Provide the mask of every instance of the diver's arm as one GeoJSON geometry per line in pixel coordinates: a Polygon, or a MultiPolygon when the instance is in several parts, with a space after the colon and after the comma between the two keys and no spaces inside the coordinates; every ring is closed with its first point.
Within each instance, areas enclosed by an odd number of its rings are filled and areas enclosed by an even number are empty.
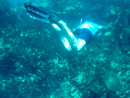
{"type": "Polygon", "coordinates": [[[99,36],[104,34],[108,29],[107,27],[99,25],[95,23],[89,22],[87,22],[85,23],[78,28],[86,28],[90,30],[92,34],[92,36],[99,36]]]}

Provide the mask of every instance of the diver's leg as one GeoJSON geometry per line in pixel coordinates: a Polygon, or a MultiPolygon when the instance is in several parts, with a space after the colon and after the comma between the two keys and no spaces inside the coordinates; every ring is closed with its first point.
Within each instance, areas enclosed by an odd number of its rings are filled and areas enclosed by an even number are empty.
{"type": "Polygon", "coordinates": [[[82,39],[76,39],[76,38],[73,34],[69,29],[66,24],[67,23],[62,22],[64,21],[58,21],[60,22],[56,24],[52,24],[54,28],[55,28],[58,33],[60,37],[62,42],[66,48],[67,50],[71,51],[72,49],[71,45],[69,44],[72,44],[73,48],[77,51],[81,50],[85,45],[87,43],[82,39]],[[61,30],[62,27],[62,32],[61,30]],[[59,27],[60,25],[60,29],[59,27]],[[66,30],[63,30],[64,29],[66,30]],[[63,32],[64,31],[66,32],[63,32]],[[69,42],[70,41],[72,42],[69,42]]]}
{"type": "Polygon", "coordinates": [[[67,34],[69,39],[70,39],[74,49],[77,51],[81,50],[85,45],[86,44],[85,40],[78,38],[80,39],[76,39],[76,38],[72,32],[71,32],[66,24],[67,23],[62,22],[64,21],[59,21],[59,22],[65,30],[67,34]]]}
{"type": "Polygon", "coordinates": [[[34,4],[26,3],[24,5],[27,11],[27,13],[31,18],[42,21],[47,23],[51,23],[54,28],[55,28],[58,33],[60,37],[62,42],[66,48],[67,50],[71,51],[72,49],[72,48],[69,43],[66,35],[67,34],[69,39],[70,39],[73,46],[77,48],[79,49],[77,50],[81,49],[78,47],[82,47],[80,46],[84,45],[84,41],[78,40],[77,40],[73,34],[69,29],[66,24],[62,21],[59,20],[58,17],[57,17],[46,10],[34,4]],[[64,35],[64,31],[66,32],[64,35]]]}
{"type": "Polygon", "coordinates": [[[62,42],[65,47],[68,51],[71,51],[72,49],[71,45],[70,45],[68,40],[66,36],[56,24],[52,24],[52,25],[55,29],[59,35],[62,42]]]}

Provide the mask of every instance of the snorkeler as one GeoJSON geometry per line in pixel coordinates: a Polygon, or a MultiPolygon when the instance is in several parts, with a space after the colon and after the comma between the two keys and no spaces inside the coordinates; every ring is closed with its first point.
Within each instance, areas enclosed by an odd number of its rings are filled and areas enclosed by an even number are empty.
{"type": "MultiPolygon", "coordinates": [[[[27,13],[31,18],[42,21],[43,22],[50,23],[55,29],[59,35],[62,42],[67,50],[70,51],[73,49],[75,49],[77,51],[81,50],[85,45],[89,44],[92,40],[92,39],[95,35],[99,35],[99,31],[102,30],[105,32],[107,29],[107,28],[96,24],[91,22],[87,22],[83,24],[76,28],[76,30],[72,33],[67,26],[66,23],[59,19],[58,17],[44,9],[45,8],[42,8],[34,4],[28,3],[24,3],[24,5],[27,11],[27,13]]],[[[100,33],[102,34],[101,31],[100,33]]]]}

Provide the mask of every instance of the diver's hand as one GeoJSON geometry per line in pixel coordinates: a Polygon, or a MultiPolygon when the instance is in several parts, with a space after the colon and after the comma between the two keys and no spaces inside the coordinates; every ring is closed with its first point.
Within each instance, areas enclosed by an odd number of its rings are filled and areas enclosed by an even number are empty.
{"type": "Polygon", "coordinates": [[[108,27],[103,26],[99,26],[99,28],[97,29],[108,30],[108,27]]]}

